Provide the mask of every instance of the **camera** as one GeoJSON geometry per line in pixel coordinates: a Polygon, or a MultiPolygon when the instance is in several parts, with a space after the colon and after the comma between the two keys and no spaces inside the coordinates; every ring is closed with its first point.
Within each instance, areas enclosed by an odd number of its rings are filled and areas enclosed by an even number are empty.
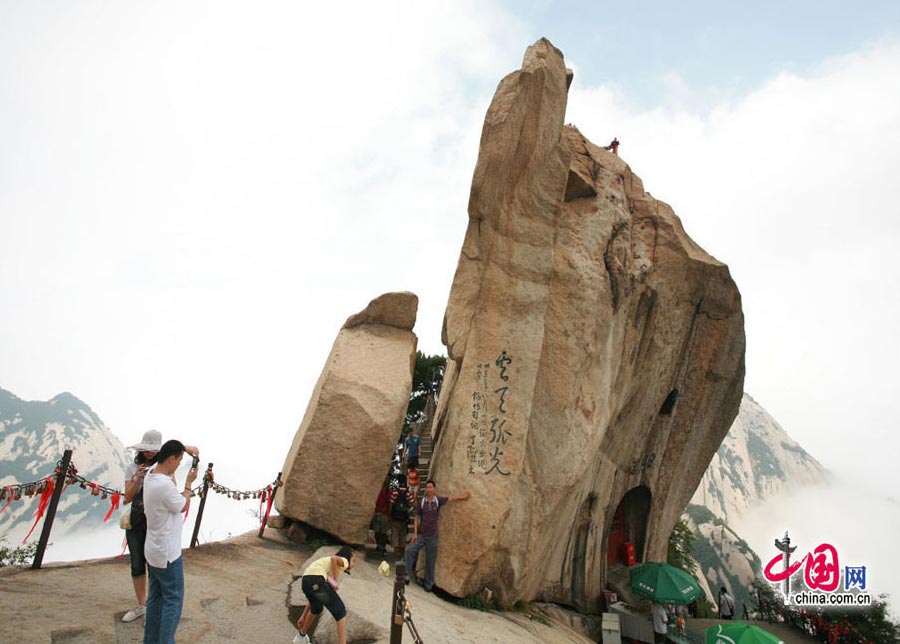
{"type": "Polygon", "coordinates": [[[193,469],[197,469],[199,464],[199,458],[198,456],[194,456],[193,455],[191,468],[193,469]]]}

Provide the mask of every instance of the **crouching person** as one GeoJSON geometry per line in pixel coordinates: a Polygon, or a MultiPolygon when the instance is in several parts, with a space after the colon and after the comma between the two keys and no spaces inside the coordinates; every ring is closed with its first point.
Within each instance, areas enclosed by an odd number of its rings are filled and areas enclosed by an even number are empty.
{"type": "Polygon", "coordinates": [[[307,633],[315,618],[322,613],[323,608],[327,608],[335,620],[336,624],[339,644],[346,644],[346,631],[347,627],[346,610],[343,602],[337,593],[339,587],[341,574],[352,569],[355,562],[355,552],[348,546],[344,546],[334,555],[318,559],[308,566],[302,576],[301,587],[309,603],[297,624],[300,633],[293,639],[293,644],[309,644],[310,640],[307,633]]]}

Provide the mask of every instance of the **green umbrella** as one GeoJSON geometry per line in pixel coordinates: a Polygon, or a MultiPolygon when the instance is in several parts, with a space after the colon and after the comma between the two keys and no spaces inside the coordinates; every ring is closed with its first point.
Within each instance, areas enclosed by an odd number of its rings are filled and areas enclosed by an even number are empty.
{"type": "Polygon", "coordinates": [[[716,625],[705,630],[706,644],[784,644],[780,638],[754,625],[750,625],[742,622],[731,622],[729,623],[716,625]]]}
{"type": "Polygon", "coordinates": [[[630,567],[629,573],[632,590],[638,595],[662,604],[686,605],[703,595],[695,578],[680,569],[664,563],[651,562],[630,567]]]}

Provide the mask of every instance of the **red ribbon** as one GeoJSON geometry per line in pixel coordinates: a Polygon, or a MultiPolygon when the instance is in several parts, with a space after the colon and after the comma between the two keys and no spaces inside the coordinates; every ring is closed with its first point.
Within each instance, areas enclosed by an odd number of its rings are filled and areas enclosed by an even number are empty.
{"type": "Polygon", "coordinates": [[[103,521],[105,523],[109,520],[112,515],[114,511],[118,509],[120,504],[120,495],[117,490],[113,495],[111,499],[111,506],[104,518],[103,521]]]}
{"type": "Polygon", "coordinates": [[[267,493],[264,489],[260,496],[260,502],[259,515],[263,523],[265,520],[263,517],[263,507],[267,499],[267,493]]]}
{"type": "Polygon", "coordinates": [[[35,521],[31,529],[23,540],[23,544],[28,540],[39,522],[44,515],[53,493],[55,484],[51,476],[46,478],[46,485],[40,497],[37,510],[35,512],[35,521]]]}
{"type": "Polygon", "coordinates": [[[268,500],[265,515],[262,519],[262,525],[267,525],[271,509],[274,499],[274,494],[272,491],[272,487],[271,485],[267,487],[268,496],[268,500]]]}

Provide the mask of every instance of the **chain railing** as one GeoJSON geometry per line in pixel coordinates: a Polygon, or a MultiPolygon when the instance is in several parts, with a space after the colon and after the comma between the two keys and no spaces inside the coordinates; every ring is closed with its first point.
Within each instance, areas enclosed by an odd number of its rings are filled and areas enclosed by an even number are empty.
{"type": "MultiPolygon", "coordinates": [[[[72,460],[72,450],[66,450],[58,462],[53,473],[34,481],[7,484],[0,487],[0,514],[14,502],[39,498],[37,507],[33,515],[34,522],[22,543],[26,543],[43,518],[44,524],[32,567],[36,569],[40,568],[56,512],[59,499],[64,492],[74,485],[100,500],[109,500],[110,506],[103,519],[105,524],[120,507],[124,491],[92,481],[79,474],[72,460]]],[[[250,490],[237,490],[214,481],[213,463],[210,463],[200,484],[191,489],[192,496],[199,496],[201,500],[192,535],[191,547],[198,545],[197,539],[205,505],[210,491],[238,501],[260,499],[260,524],[259,537],[263,536],[278,488],[283,486],[280,471],[273,482],[258,489],[250,490]]],[[[187,519],[188,507],[185,511],[187,519]]]]}

